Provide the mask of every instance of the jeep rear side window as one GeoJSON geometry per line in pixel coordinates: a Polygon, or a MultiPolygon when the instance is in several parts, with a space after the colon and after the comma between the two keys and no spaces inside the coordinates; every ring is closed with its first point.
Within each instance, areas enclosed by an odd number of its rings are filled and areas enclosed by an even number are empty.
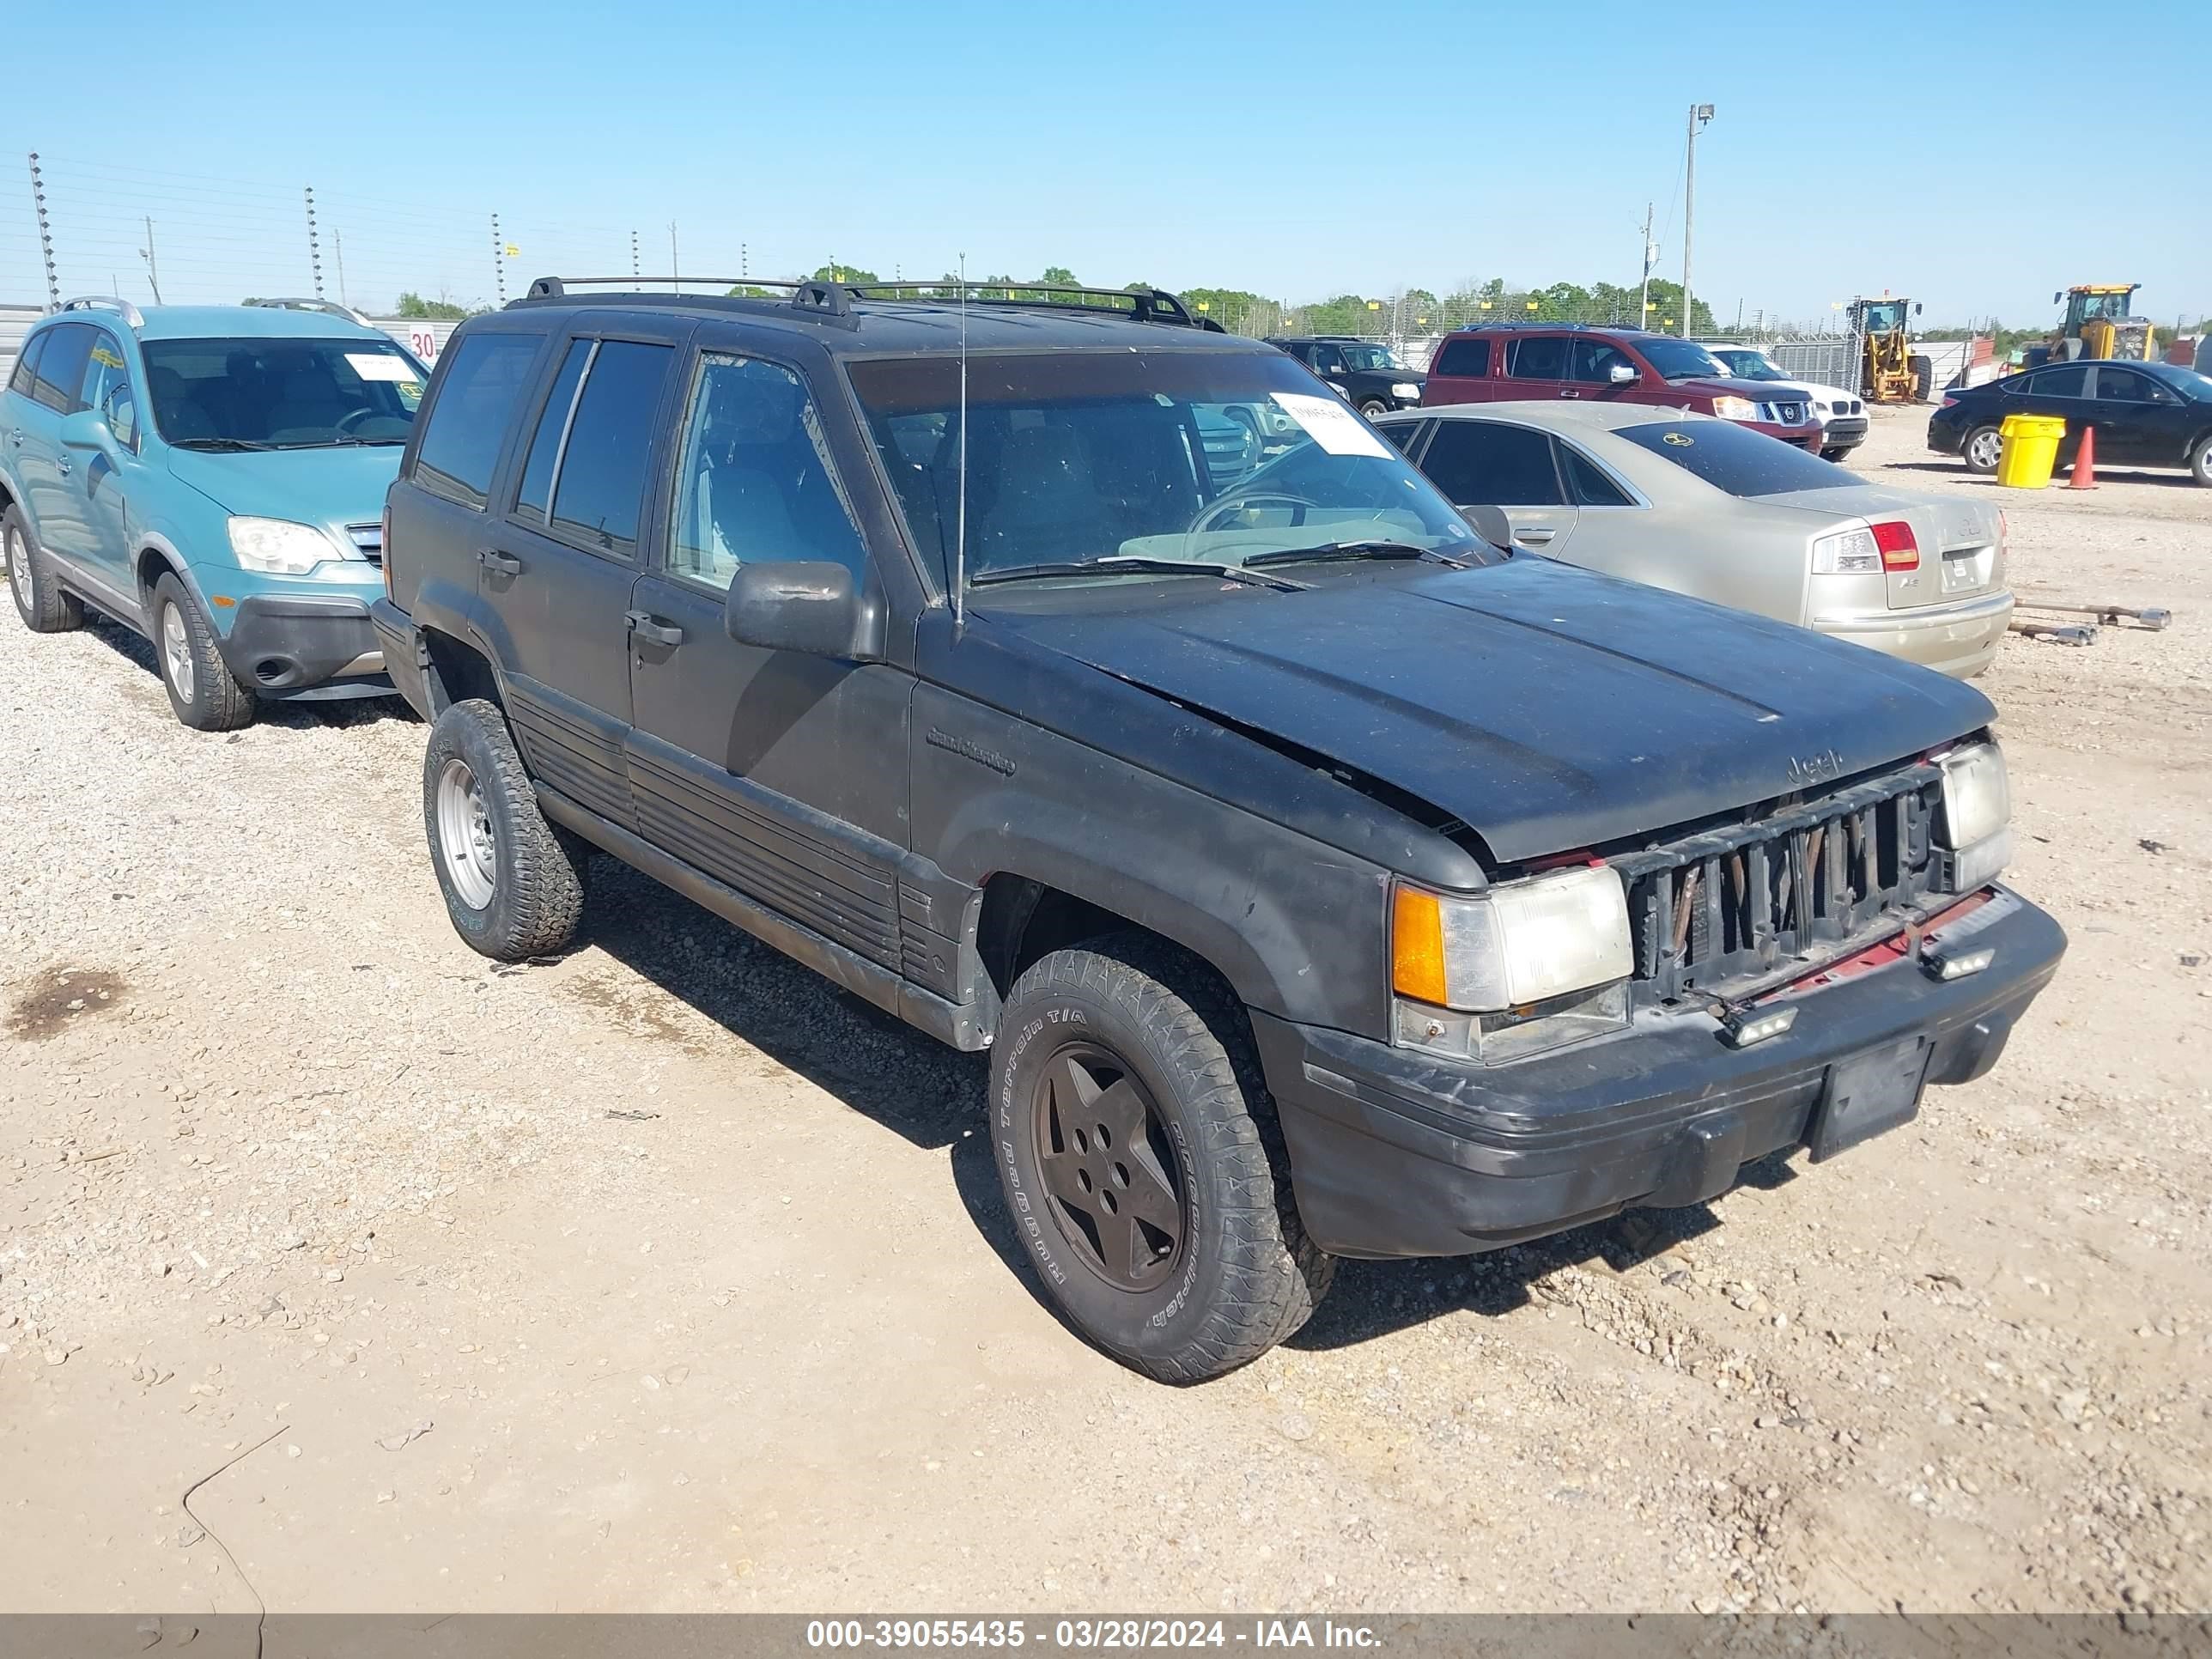
{"type": "Polygon", "coordinates": [[[529,451],[513,514],[516,521],[539,526],[545,522],[555,467],[575,405],[575,394],[596,342],[583,339],[572,342],[543,408],[529,451]]]}
{"type": "Polygon", "coordinates": [[[500,332],[465,337],[455,352],[420,442],[412,475],[414,482],[467,507],[483,508],[506,428],[530,381],[530,369],[544,337],[500,332]]]}
{"type": "Polygon", "coordinates": [[[1438,375],[1474,378],[1486,377],[1490,371],[1490,341],[1486,338],[1449,339],[1443,345],[1431,368],[1430,373],[1438,375]]]}
{"type": "Polygon", "coordinates": [[[674,350],[668,345],[604,340],[592,356],[557,466],[552,510],[552,525],[602,549],[627,554],[634,550],[658,410],[674,350]]]}
{"type": "Polygon", "coordinates": [[[1529,428],[1488,421],[1440,420],[1422,459],[1422,469],[1455,506],[1544,507],[1563,505],[1563,496],[1548,436],[1529,428]]]}
{"type": "Polygon", "coordinates": [[[1513,378],[1554,380],[1565,379],[1568,341],[1557,336],[1513,339],[1509,355],[1509,373],[1513,378]]]}
{"type": "Polygon", "coordinates": [[[702,360],[686,427],[668,565],[670,574],[724,591],[740,563],[832,560],[853,572],[857,584],[866,574],[866,552],[830,459],[814,405],[800,377],[779,365],[714,353],[702,360]]]}

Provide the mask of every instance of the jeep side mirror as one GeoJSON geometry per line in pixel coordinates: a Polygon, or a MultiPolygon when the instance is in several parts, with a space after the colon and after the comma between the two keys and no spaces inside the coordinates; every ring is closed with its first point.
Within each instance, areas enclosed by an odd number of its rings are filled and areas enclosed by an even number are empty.
{"type": "Polygon", "coordinates": [[[1512,526],[1504,511],[1493,505],[1476,504],[1459,507],[1460,514],[1481,538],[1500,551],[1510,554],[1516,551],[1512,526]]]}
{"type": "Polygon", "coordinates": [[[1632,364],[1616,362],[1608,367],[1608,381],[1613,385],[1629,385],[1636,383],[1639,377],[1637,370],[1632,364]]]}
{"type": "Polygon", "coordinates": [[[67,447],[100,451],[112,459],[120,447],[106,419],[97,411],[86,408],[64,416],[58,429],[60,441],[67,447]]]}
{"type": "Polygon", "coordinates": [[[884,624],[881,603],[858,592],[852,571],[839,562],[822,561],[744,563],[736,571],[725,599],[725,629],[731,639],[741,644],[856,661],[882,659],[884,624]]]}

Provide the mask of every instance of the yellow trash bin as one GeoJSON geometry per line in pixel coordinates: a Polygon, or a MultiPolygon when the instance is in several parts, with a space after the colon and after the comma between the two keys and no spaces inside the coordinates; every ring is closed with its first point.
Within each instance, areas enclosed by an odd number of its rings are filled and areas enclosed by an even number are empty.
{"type": "Polygon", "coordinates": [[[2039,489],[2048,486],[2053,472],[2058,447],[2066,433],[2064,418],[2018,414],[2006,417],[2000,428],[2002,445],[1996,476],[1998,483],[2009,487],[2039,489]]]}

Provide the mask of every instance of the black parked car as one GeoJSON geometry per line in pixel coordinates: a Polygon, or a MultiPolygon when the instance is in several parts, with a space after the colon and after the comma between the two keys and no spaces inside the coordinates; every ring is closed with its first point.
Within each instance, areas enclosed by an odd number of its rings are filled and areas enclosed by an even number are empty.
{"type": "Polygon", "coordinates": [[[1298,359],[1368,416],[1420,404],[1426,378],[1423,373],[1407,368],[1389,346],[1350,337],[1273,337],[1266,342],[1298,359]]]}
{"type": "Polygon", "coordinates": [[[471,945],[501,959],[562,949],[582,916],[591,848],[609,851],[946,1043],[991,1052],[987,1133],[1017,1230],[1053,1303],[1102,1347],[1158,1377],[1193,1381],[1245,1363],[1299,1328],[1330,1282],[1332,1258],[1483,1251],[1640,1205],[1686,1206],[1726,1191],[1746,1161],[1804,1145],[1818,1160],[1914,1115],[1924,1086],[1981,1076],[2060,957],[2059,928],[1996,881],[2009,846],[2005,770],[1978,691],[1851,645],[1494,546],[1301,366],[1255,342],[1199,330],[1171,295],[1100,296],[1099,305],[969,302],[964,353],[951,307],[807,283],[791,301],[628,292],[587,301],[544,278],[526,300],[463,324],[443,353],[389,507],[388,598],[373,613],[395,681],[426,719],[425,830],[451,918],[471,945]],[[1209,445],[1255,408],[1281,415],[1295,441],[1209,445]]]}
{"type": "Polygon", "coordinates": [[[2043,366],[1982,386],[1949,391],[1930,418],[1927,441],[1931,450],[1960,456],[1972,471],[1994,472],[2002,450],[2000,427],[2013,414],[2063,416],[2068,423],[2057,460],[2061,468],[2072,465],[2084,428],[2094,427],[2097,465],[2187,469],[2198,484],[2212,488],[2212,379],[2187,368],[2160,362],[2081,361],[2043,366]]]}

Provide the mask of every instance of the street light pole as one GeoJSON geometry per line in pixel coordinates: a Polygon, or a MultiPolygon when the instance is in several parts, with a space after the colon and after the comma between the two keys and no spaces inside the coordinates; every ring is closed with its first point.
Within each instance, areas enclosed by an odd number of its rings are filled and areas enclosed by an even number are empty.
{"type": "Polygon", "coordinates": [[[1692,332],[1691,279],[1694,206],[1695,139],[1703,127],[1713,118],[1714,106],[1709,103],[1690,105],[1686,126],[1685,177],[1685,222],[1683,265],[1681,334],[1686,338],[1692,332]]]}

